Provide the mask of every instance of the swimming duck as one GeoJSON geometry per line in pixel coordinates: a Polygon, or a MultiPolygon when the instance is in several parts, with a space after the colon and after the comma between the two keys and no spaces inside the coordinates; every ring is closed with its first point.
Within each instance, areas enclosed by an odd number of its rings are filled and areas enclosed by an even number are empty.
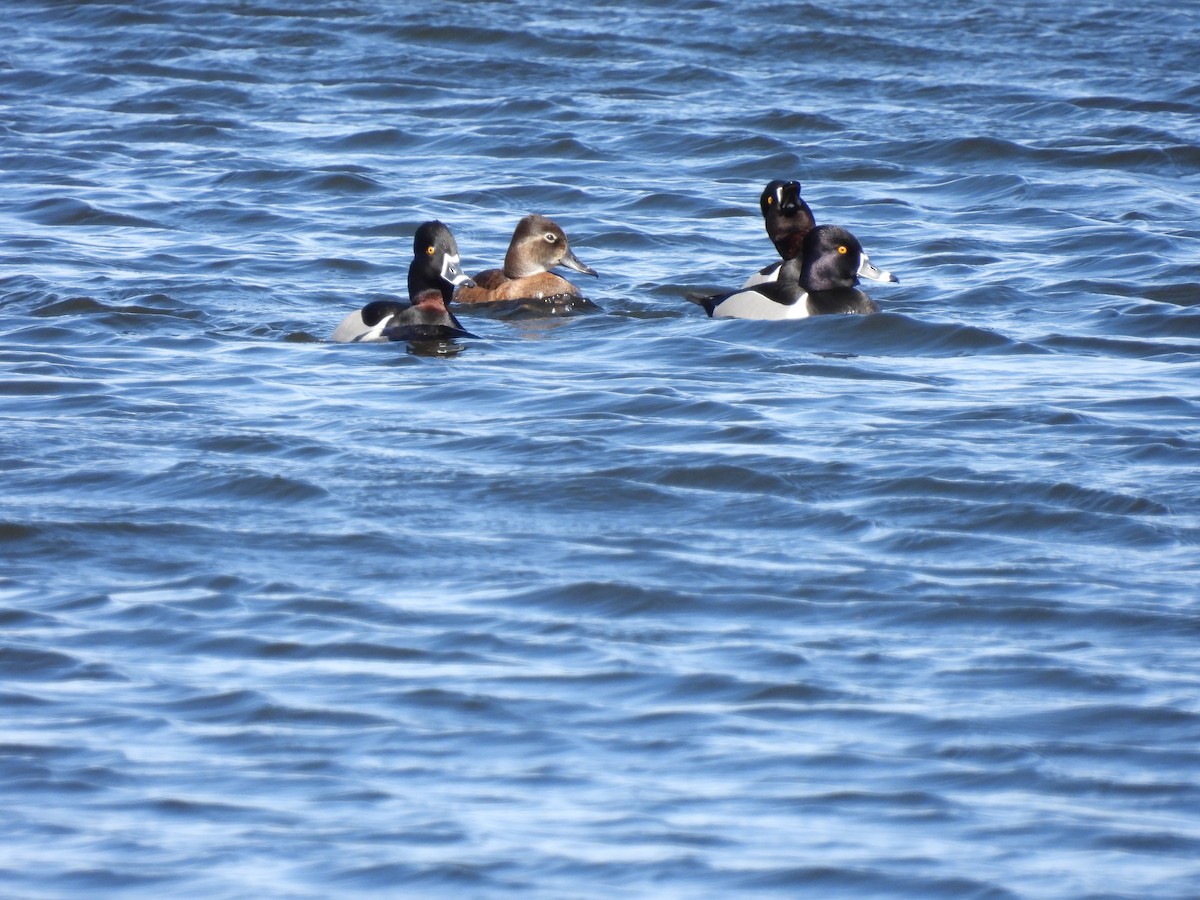
{"type": "Polygon", "coordinates": [[[856,287],[860,276],[883,282],[898,282],[896,275],[879,269],[870,262],[859,241],[848,231],[838,226],[823,225],[814,227],[804,239],[800,255],[784,261],[781,265],[777,280],[710,297],[688,296],[689,300],[703,306],[711,317],[728,317],[752,319],[793,319],[823,314],[844,313],[870,314],[879,311],[878,304],[856,287]]]}
{"type": "Polygon", "coordinates": [[[457,285],[473,285],[472,281],[461,269],[457,245],[448,227],[438,221],[429,221],[422,224],[414,235],[413,258],[408,271],[409,306],[390,300],[374,301],[346,316],[333,332],[331,340],[337,342],[370,342],[440,340],[471,335],[462,328],[447,306],[457,285]]]}
{"type": "Polygon", "coordinates": [[[465,304],[548,298],[558,296],[580,296],[580,290],[569,281],[549,271],[560,265],[595,277],[597,273],[578,259],[570,247],[565,233],[554,221],[542,215],[532,214],[521,219],[514,232],[507,251],[503,269],[487,270],[474,276],[474,286],[461,287],[454,298],[458,303],[465,304]]]}
{"type": "Polygon", "coordinates": [[[804,238],[814,226],[815,222],[811,209],[800,195],[802,185],[797,181],[772,180],[764,189],[760,198],[760,205],[767,233],[781,257],[781,261],[773,263],[748,277],[742,286],[747,287],[776,280],[783,261],[796,257],[800,254],[804,238]]]}

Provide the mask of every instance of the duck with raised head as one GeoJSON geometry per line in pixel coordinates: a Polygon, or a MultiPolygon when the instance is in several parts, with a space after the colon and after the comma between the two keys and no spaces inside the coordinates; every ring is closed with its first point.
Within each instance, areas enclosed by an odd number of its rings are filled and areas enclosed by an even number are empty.
{"type": "Polygon", "coordinates": [[[474,276],[474,286],[462,286],[455,296],[456,302],[464,305],[502,301],[540,300],[556,297],[580,297],[581,293],[575,284],[549,270],[561,266],[596,277],[596,272],[576,257],[561,227],[545,216],[531,213],[520,220],[513,234],[506,254],[503,268],[484,271],[474,276]]]}
{"type": "Polygon", "coordinates": [[[800,195],[802,187],[799,181],[787,181],[776,179],[767,184],[759,198],[766,231],[781,258],[748,277],[742,286],[748,287],[777,280],[782,263],[800,255],[804,239],[815,224],[811,209],[800,195]]]}
{"type": "Polygon", "coordinates": [[[805,237],[799,255],[782,263],[776,280],[709,297],[689,295],[687,299],[702,306],[710,317],[726,317],[752,319],[797,319],[815,315],[845,313],[868,314],[880,311],[878,305],[857,287],[860,276],[882,282],[898,282],[898,277],[873,265],[855,236],[840,226],[824,225],[814,227],[805,237]]]}
{"type": "Polygon", "coordinates": [[[342,342],[429,341],[471,336],[448,309],[455,287],[473,285],[472,280],[462,271],[457,245],[449,227],[435,220],[423,223],[414,234],[413,255],[408,272],[409,305],[389,300],[374,301],[345,317],[333,332],[331,341],[342,342]]]}

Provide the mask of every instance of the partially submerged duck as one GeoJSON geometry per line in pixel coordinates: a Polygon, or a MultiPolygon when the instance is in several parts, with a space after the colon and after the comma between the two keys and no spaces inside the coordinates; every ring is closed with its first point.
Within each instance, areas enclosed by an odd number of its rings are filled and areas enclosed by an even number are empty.
{"type": "Polygon", "coordinates": [[[870,260],[855,236],[840,226],[822,225],[810,230],[803,241],[800,254],[781,263],[776,281],[763,282],[728,293],[709,296],[689,295],[687,299],[703,307],[710,317],[726,317],[752,319],[796,319],[816,315],[844,313],[868,314],[880,311],[875,301],[857,288],[860,276],[882,282],[899,282],[896,276],[875,266],[870,260]]]}
{"type": "Polygon", "coordinates": [[[559,265],[595,277],[597,273],[578,259],[572,250],[563,229],[546,216],[532,214],[521,219],[515,229],[506,254],[503,268],[484,271],[473,277],[474,286],[463,285],[453,299],[465,305],[505,301],[544,300],[559,297],[582,297],[580,290],[568,280],[550,271],[559,265]]]}
{"type": "Polygon", "coordinates": [[[448,227],[438,221],[428,221],[420,226],[414,236],[413,257],[408,270],[409,305],[389,300],[374,301],[345,317],[335,329],[330,340],[340,342],[429,341],[471,336],[448,309],[455,287],[473,285],[472,280],[462,271],[456,242],[448,227]]]}

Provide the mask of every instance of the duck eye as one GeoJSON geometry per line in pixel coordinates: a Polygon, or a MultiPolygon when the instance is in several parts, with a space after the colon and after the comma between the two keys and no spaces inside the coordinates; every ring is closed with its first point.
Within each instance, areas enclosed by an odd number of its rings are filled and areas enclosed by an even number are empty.
{"type": "Polygon", "coordinates": [[[769,195],[766,199],[767,205],[769,206],[774,204],[774,197],[769,195]]]}
{"type": "Polygon", "coordinates": [[[546,241],[550,243],[555,243],[557,240],[557,235],[551,232],[547,232],[544,236],[546,241]]]}
{"type": "Polygon", "coordinates": [[[432,256],[436,251],[436,246],[431,245],[426,248],[426,254],[432,256]]]}
{"type": "Polygon", "coordinates": [[[848,248],[844,245],[838,245],[837,251],[840,255],[844,255],[848,252],[848,248]]]}

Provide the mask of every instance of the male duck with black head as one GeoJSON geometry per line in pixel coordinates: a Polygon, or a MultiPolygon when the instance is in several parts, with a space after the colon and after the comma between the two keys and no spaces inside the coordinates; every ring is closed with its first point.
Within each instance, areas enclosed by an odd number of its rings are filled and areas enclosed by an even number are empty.
{"type": "Polygon", "coordinates": [[[474,286],[465,285],[458,290],[454,300],[462,305],[513,303],[528,301],[565,301],[566,307],[577,308],[580,304],[591,306],[574,284],[549,270],[561,266],[596,277],[596,272],[576,257],[561,227],[549,218],[535,213],[521,218],[513,234],[506,254],[503,268],[484,271],[474,276],[474,286]]]}
{"type": "Polygon", "coordinates": [[[427,221],[419,227],[414,236],[413,257],[408,270],[409,306],[390,300],[373,301],[357,311],[346,316],[333,332],[330,340],[338,342],[440,341],[456,337],[471,337],[447,308],[456,285],[473,285],[472,281],[461,269],[457,245],[448,227],[438,221],[427,221]]]}
{"type": "Polygon", "coordinates": [[[747,278],[742,287],[751,287],[757,284],[776,281],[783,262],[800,255],[804,239],[815,224],[811,209],[800,195],[802,187],[799,181],[772,180],[764,189],[760,197],[760,205],[766,231],[782,260],[772,263],[747,278]]]}
{"type": "Polygon", "coordinates": [[[840,226],[822,225],[812,229],[805,238],[799,255],[782,263],[776,280],[709,297],[688,296],[689,300],[703,306],[710,317],[726,317],[750,319],[795,319],[824,314],[868,314],[880,311],[874,300],[857,288],[859,276],[885,282],[898,282],[898,277],[873,265],[855,236],[840,226]]]}

